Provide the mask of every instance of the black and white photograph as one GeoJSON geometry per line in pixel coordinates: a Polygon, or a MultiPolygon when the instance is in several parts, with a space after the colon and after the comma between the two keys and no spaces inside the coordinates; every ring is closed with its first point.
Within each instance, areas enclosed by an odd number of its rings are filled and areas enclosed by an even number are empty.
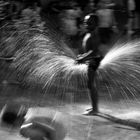
{"type": "Polygon", "coordinates": [[[0,140],[140,140],[140,0],[0,0],[0,140]]]}

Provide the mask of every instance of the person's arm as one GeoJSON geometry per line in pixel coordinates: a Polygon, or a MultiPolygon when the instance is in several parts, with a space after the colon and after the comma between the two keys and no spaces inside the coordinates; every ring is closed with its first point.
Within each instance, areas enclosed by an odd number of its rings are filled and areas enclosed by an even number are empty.
{"type": "Polygon", "coordinates": [[[46,134],[49,134],[49,139],[52,140],[56,140],[56,132],[54,128],[49,125],[38,122],[34,122],[33,124],[35,127],[39,127],[37,128],[39,129],[46,132],[46,134]]]}
{"type": "Polygon", "coordinates": [[[92,58],[90,57],[93,57],[93,51],[91,50],[89,51],[88,52],[77,56],[76,63],[79,64],[84,63],[92,58]]]}
{"type": "Polygon", "coordinates": [[[54,128],[49,125],[43,123],[37,122],[32,122],[25,124],[21,126],[20,133],[20,134],[26,138],[35,138],[33,137],[45,138],[51,140],[56,140],[56,132],[54,128]]]}

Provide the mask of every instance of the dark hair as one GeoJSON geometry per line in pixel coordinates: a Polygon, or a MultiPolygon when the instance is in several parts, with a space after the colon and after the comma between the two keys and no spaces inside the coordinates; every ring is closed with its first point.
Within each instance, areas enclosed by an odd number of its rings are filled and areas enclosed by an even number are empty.
{"type": "Polygon", "coordinates": [[[17,119],[17,114],[13,112],[7,112],[3,114],[2,119],[3,122],[9,124],[14,124],[17,119]]]}
{"type": "Polygon", "coordinates": [[[87,28],[90,32],[91,31],[95,30],[98,25],[98,16],[95,14],[91,14],[88,16],[90,16],[88,20],[86,21],[87,23],[87,28]]]}
{"type": "Polygon", "coordinates": [[[21,125],[24,121],[25,118],[24,118],[27,112],[27,109],[25,107],[17,105],[11,104],[13,105],[8,104],[10,105],[4,106],[3,111],[3,113],[1,115],[1,121],[5,124],[17,126],[21,125]]]}

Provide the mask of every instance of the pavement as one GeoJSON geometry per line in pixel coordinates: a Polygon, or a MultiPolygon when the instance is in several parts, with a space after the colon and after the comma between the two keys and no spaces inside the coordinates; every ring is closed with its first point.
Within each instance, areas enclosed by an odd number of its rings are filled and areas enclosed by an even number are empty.
{"type": "MultiPolygon", "coordinates": [[[[17,102],[25,105],[29,107],[29,112],[28,110],[27,116],[33,115],[34,116],[43,116],[47,117],[52,111],[55,114],[62,114],[58,117],[61,118],[61,122],[66,126],[67,132],[65,140],[139,140],[140,134],[140,119],[139,121],[140,115],[139,103],[134,100],[130,101],[123,100],[110,100],[106,101],[102,97],[99,103],[99,108],[101,113],[96,116],[85,116],[81,114],[88,108],[90,108],[90,102],[88,97],[80,100],[72,100],[71,96],[69,96],[73,94],[71,93],[66,93],[69,97],[66,100],[59,97],[53,94],[48,94],[42,95],[41,90],[25,89],[22,88],[18,85],[2,84],[0,87],[0,96],[1,94],[0,103],[1,108],[5,103],[10,102],[17,102]]],[[[24,140],[26,139],[19,135],[19,129],[7,128],[0,127],[0,140],[6,139],[7,140],[24,140]]]]}

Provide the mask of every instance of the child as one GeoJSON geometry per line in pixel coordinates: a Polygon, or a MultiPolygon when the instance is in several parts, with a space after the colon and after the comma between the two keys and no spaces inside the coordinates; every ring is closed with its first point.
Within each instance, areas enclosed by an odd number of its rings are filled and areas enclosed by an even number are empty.
{"type": "Polygon", "coordinates": [[[77,57],[77,61],[76,59],[77,63],[84,63],[88,61],[89,62],[88,65],[88,71],[87,76],[88,74],[88,79],[87,86],[88,84],[89,93],[91,101],[92,108],[86,113],[83,115],[96,115],[98,112],[98,97],[97,86],[95,81],[96,71],[98,68],[100,64],[100,62],[102,59],[102,57],[98,55],[99,56],[95,56],[93,51],[89,51],[89,52],[78,58],[77,57]]]}

